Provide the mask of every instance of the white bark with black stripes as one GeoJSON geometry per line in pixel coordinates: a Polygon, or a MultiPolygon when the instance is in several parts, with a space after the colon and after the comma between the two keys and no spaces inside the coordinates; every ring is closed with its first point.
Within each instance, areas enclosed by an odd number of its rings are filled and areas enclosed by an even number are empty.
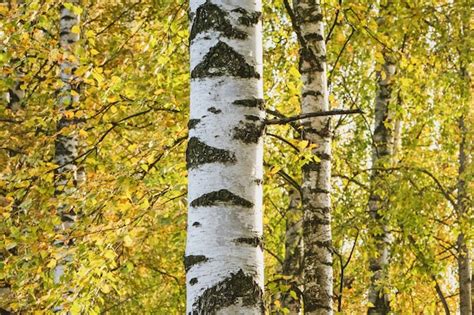
{"type": "MultiPolygon", "coordinates": [[[[77,63],[74,56],[74,48],[80,37],[78,31],[80,20],[80,16],[65,6],[76,5],[78,1],[69,1],[66,5],[61,7],[60,12],[60,44],[64,57],[60,64],[60,77],[63,85],[59,93],[58,105],[61,116],[57,126],[57,129],[59,133],[56,139],[54,160],[58,167],[55,174],[55,196],[68,195],[73,192],[77,184],[77,170],[78,144],[77,135],[72,131],[65,131],[64,129],[77,123],[75,119],[65,112],[74,112],[76,106],[79,100],[79,82],[74,72],[77,67],[77,63]]],[[[58,204],[58,213],[61,218],[61,225],[56,227],[59,232],[63,233],[72,226],[76,218],[76,215],[72,205],[58,204]]],[[[72,258],[67,252],[68,245],[61,241],[56,241],[55,245],[61,248],[62,256],[55,269],[54,276],[54,282],[59,284],[64,273],[65,263],[72,258]]],[[[62,306],[55,308],[60,310],[62,306]]]]}
{"type": "MultiPolygon", "coordinates": [[[[303,166],[302,197],[303,219],[304,261],[303,265],[304,275],[304,314],[332,314],[333,276],[332,242],[331,227],[331,202],[330,198],[331,188],[331,126],[329,117],[316,117],[305,122],[303,131],[304,139],[315,145],[313,152],[316,158],[303,166]]],[[[329,111],[327,81],[326,50],[324,31],[323,18],[320,1],[310,0],[294,0],[294,6],[295,18],[301,32],[301,36],[304,41],[301,45],[300,52],[300,64],[299,68],[303,84],[301,109],[302,113],[329,111]]]]}
{"type": "Polygon", "coordinates": [[[185,259],[187,290],[187,314],[263,314],[262,190],[264,113],[263,108],[261,1],[211,1],[195,0],[190,2],[191,29],[190,42],[191,86],[191,106],[189,126],[189,142],[187,152],[189,209],[187,243],[185,259]]]}

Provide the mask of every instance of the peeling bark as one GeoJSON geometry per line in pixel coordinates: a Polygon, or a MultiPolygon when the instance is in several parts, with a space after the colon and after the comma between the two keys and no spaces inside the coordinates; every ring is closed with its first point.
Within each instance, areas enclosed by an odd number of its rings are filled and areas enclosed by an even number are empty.
{"type": "MultiPolygon", "coordinates": [[[[331,142],[330,117],[314,117],[303,124],[303,133],[304,139],[317,146],[313,151],[316,158],[305,165],[302,170],[303,174],[302,191],[303,223],[304,255],[304,314],[332,314],[333,278],[332,258],[331,207],[330,195],[331,185],[331,142]]],[[[294,0],[295,17],[301,32],[299,38],[303,38],[305,42],[301,42],[299,67],[303,82],[301,110],[302,114],[329,111],[326,65],[326,48],[324,38],[324,28],[320,1],[308,0],[294,0]]]]}
{"type": "Polygon", "coordinates": [[[263,175],[263,125],[264,117],[263,104],[261,26],[261,1],[212,1],[194,0],[190,2],[191,32],[190,36],[191,88],[191,105],[187,159],[189,182],[188,197],[189,203],[186,254],[185,260],[187,284],[187,314],[263,314],[263,261],[262,192],[261,179],[263,175]]]}

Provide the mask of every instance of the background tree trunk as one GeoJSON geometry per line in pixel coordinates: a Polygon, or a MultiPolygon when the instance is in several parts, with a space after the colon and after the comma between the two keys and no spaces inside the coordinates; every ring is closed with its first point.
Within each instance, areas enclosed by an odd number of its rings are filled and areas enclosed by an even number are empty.
{"type": "MultiPolygon", "coordinates": [[[[74,13],[69,5],[77,5],[77,1],[70,1],[60,8],[60,45],[64,55],[63,60],[60,65],[60,76],[63,86],[60,90],[58,104],[61,116],[57,126],[58,135],[56,139],[54,160],[58,167],[55,174],[55,196],[66,196],[72,193],[77,185],[77,172],[78,140],[75,131],[64,129],[77,124],[77,120],[73,116],[74,110],[79,100],[79,82],[74,72],[78,65],[74,55],[74,48],[80,37],[79,31],[80,19],[79,14],[74,13]]],[[[61,218],[61,225],[56,228],[62,235],[60,239],[55,242],[56,246],[60,247],[61,257],[55,269],[54,276],[54,282],[57,284],[61,283],[61,278],[64,274],[65,267],[65,263],[71,260],[71,256],[68,253],[68,248],[66,232],[74,223],[76,219],[76,214],[73,206],[60,202],[58,205],[58,213],[61,218]]],[[[54,309],[61,310],[62,304],[54,309]]]]}
{"type": "MultiPolygon", "coordinates": [[[[465,233],[461,232],[458,237],[457,241],[458,253],[458,270],[460,299],[460,311],[461,315],[468,315],[472,314],[472,302],[471,298],[472,290],[472,276],[470,254],[469,248],[465,238],[465,233]]],[[[459,221],[465,220],[468,216],[467,212],[468,208],[467,183],[465,178],[464,178],[467,167],[469,161],[469,157],[466,151],[466,145],[467,129],[464,116],[459,119],[459,127],[461,135],[461,141],[459,147],[459,155],[458,160],[459,164],[457,190],[458,190],[457,199],[457,214],[459,217],[459,221]]]]}
{"type": "Polygon", "coordinates": [[[377,232],[372,234],[376,247],[376,251],[370,259],[370,270],[372,274],[369,292],[369,301],[371,305],[368,310],[368,314],[386,314],[390,311],[389,298],[380,282],[385,278],[385,270],[389,261],[389,241],[390,237],[383,213],[386,209],[387,203],[377,190],[378,184],[382,177],[381,171],[376,170],[385,166],[392,156],[394,140],[392,131],[390,125],[390,119],[389,106],[392,96],[393,77],[397,68],[387,55],[384,55],[385,63],[382,68],[382,71],[378,73],[378,83],[377,94],[375,102],[375,112],[372,155],[372,166],[374,170],[371,177],[372,186],[369,201],[369,212],[375,223],[373,229],[377,232]]]}
{"type": "Polygon", "coordinates": [[[303,292],[302,282],[303,252],[304,248],[302,230],[302,214],[300,192],[295,189],[291,189],[290,194],[290,203],[286,215],[285,255],[285,258],[282,271],[284,275],[292,277],[289,283],[291,287],[290,290],[295,292],[297,299],[288,292],[282,298],[282,305],[290,310],[290,314],[300,314],[302,310],[302,297],[300,293],[303,292]]]}
{"type": "MultiPolygon", "coordinates": [[[[333,270],[331,224],[331,203],[330,199],[331,179],[331,130],[329,117],[317,117],[304,122],[303,136],[311,145],[315,145],[314,153],[315,158],[303,166],[302,198],[303,216],[304,264],[304,314],[332,314],[333,278],[333,270]]],[[[295,18],[301,32],[300,36],[304,41],[300,50],[300,69],[303,85],[302,91],[301,112],[305,113],[325,111],[329,110],[326,67],[326,51],[322,13],[320,1],[304,0],[294,0],[295,18]]]]}
{"type": "Polygon", "coordinates": [[[195,0],[190,2],[191,31],[190,36],[191,88],[191,108],[189,126],[189,140],[187,152],[189,211],[185,263],[187,287],[187,314],[264,314],[263,300],[262,199],[264,110],[263,112],[261,1],[211,1],[195,0]]]}

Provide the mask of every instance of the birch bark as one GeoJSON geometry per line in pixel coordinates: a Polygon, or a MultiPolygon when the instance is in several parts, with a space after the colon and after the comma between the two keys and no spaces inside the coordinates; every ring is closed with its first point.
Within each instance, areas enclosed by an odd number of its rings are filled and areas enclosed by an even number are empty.
{"type": "MultiPolygon", "coordinates": [[[[460,298],[460,315],[468,315],[472,314],[472,277],[470,251],[466,238],[466,234],[461,227],[461,232],[458,236],[457,242],[458,252],[457,263],[458,261],[458,270],[460,298]]],[[[463,115],[459,121],[459,127],[461,134],[461,141],[459,147],[459,152],[458,161],[459,163],[457,189],[457,213],[459,222],[468,219],[468,211],[469,207],[468,203],[467,184],[465,177],[467,168],[470,158],[467,147],[467,127],[465,124],[465,118],[463,115]]]]}
{"type": "Polygon", "coordinates": [[[372,185],[369,200],[369,209],[370,215],[374,220],[373,230],[378,232],[372,234],[376,247],[376,251],[370,259],[370,270],[372,274],[368,297],[371,305],[368,310],[368,314],[386,314],[390,311],[389,298],[383,287],[382,283],[385,277],[385,270],[389,262],[389,247],[390,237],[383,213],[386,209],[387,203],[377,190],[378,183],[381,179],[382,175],[378,169],[383,168],[393,155],[394,141],[393,133],[390,127],[390,120],[389,107],[392,97],[393,78],[396,70],[396,65],[390,60],[389,56],[384,55],[385,61],[381,71],[377,74],[378,78],[377,94],[375,101],[375,113],[372,152],[372,166],[374,169],[371,176],[371,181],[372,185]]]}
{"type": "Polygon", "coordinates": [[[282,296],[282,305],[290,311],[290,314],[300,314],[302,310],[302,297],[300,293],[304,291],[301,285],[302,281],[303,253],[304,247],[302,237],[302,218],[301,199],[299,191],[293,188],[290,192],[290,203],[286,215],[285,255],[282,271],[284,275],[292,277],[289,283],[291,287],[290,290],[295,291],[297,299],[288,293],[282,296]]]}
{"type": "MultiPolygon", "coordinates": [[[[25,96],[25,91],[21,89],[23,82],[23,78],[24,74],[22,70],[22,62],[20,62],[20,65],[16,67],[14,74],[15,78],[15,85],[9,89],[5,94],[5,96],[7,107],[13,111],[17,111],[21,108],[22,100],[25,96]]],[[[15,1],[6,3],[0,3],[2,5],[8,6],[8,10],[17,10],[21,9],[24,4],[24,0],[15,1]]],[[[17,62],[21,60],[16,59],[12,62],[17,62]]]]}
{"type": "MultiPolygon", "coordinates": [[[[77,66],[77,62],[74,56],[74,48],[79,39],[79,30],[80,16],[71,10],[72,6],[77,5],[78,1],[73,0],[66,3],[60,10],[60,45],[64,56],[60,66],[60,77],[63,84],[59,94],[58,105],[61,116],[57,126],[58,135],[56,139],[54,160],[58,167],[55,174],[55,196],[66,196],[74,191],[77,184],[77,167],[76,160],[78,156],[78,140],[74,131],[68,130],[68,128],[73,126],[78,122],[71,116],[79,100],[79,79],[73,74],[77,66]]],[[[64,234],[73,224],[76,219],[76,215],[73,206],[60,203],[58,206],[58,213],[61,218],[61,225],[56,227],[59,233],[64,234]]],[[[64,273],[65,263],[72,258],[68,253],[68,245],[65,241],[65,235],[61,235],[63,236],[54,244],[58,247],[62,257],[55,269],[54,276],[54,283],[59,284],[64,273]]],[[[62,307],[58,307],[59,311],[62,307]]]]}
{"type": "Polygon", "coordinates": [[[187,151],[188,182],[188,196],[189,204],[186,253],[184,258],[187,288],[187,314],[264,314],[263,300],[262,197],[264,112],[263,107],[261,1],[249,0],[191,0],[190,5],[191,30],[190,35],[191,102],[189,128],[189,141],[187,151]]]}
{"type": "MultiPolygon", "coordinates": [[[[309,162],[303,166],[302,198],[303,216],[304,269],[304,314],[332,314],[333,278],[332,240],[331,231],[331,203],[330,199],[331,179],[331,129],[329,117],[317,117],[304,122],[303,137],[316,146],[314,150],[315,159],[309,162]]],[[[320,1],[308,0],[294,0],[295,17],[305,43],[300,50],[300,63],[299,67],[303,84],[301,106],[301,113],[305,113],[325,111],[329,111],[326,65],[326,50],[324,33],[323,18],[320,1]]]]}

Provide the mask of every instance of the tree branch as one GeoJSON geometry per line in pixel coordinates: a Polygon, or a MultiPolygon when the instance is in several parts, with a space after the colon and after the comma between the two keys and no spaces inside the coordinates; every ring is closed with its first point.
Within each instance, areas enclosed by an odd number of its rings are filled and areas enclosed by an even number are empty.
{"type": "Polygon", "coordinates": [[[275,125],[286,124],[295,121],[308,118],[339,115],[356,114],[363,114],[363,112],[359,109],[353,109],[351,110],[332,110],[328,111],[316,112],[302,114],[295,116],[283,118],[265,120],[264,124],[269,125],[275,125]]]}

